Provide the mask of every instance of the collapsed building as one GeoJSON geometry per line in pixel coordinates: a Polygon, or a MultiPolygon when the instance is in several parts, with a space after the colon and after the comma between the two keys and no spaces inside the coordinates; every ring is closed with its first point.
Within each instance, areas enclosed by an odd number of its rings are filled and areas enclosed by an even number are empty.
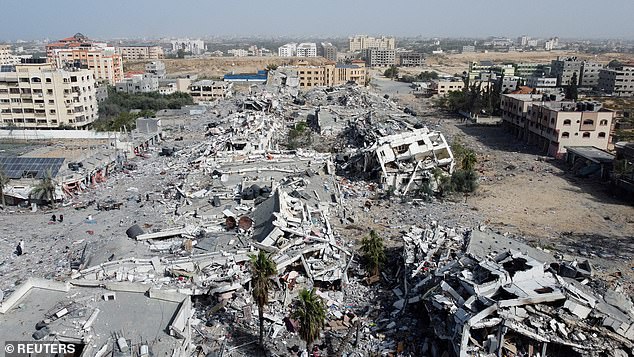
{"type": "Polygon", "coordinates": [[[435,225],[425,229],[414,227],[404,236],[404,262],[407,269],[405,283],[408,295],[394,305],[400,309],[407,304],[421,303],[425,306],[435,337],[424,344],[423,352],[433,356],[441,355],[444,349],[457,356],[627,356],[634,346],[634,306],[631,299],[617,289],[593,289],[593,269],[590,263],[557,259],[546,251],[537,249],[483,229],[459,232],[435,225]]]}
{"type": "Polygon", "coordinates": [[[355,171],[364,173],[366,177],[377,180],[385,188],[393,187],[395,192],[404,195],[428,183],[434,184],[434,170],[439,169],[442,175],[451,175],[454,168],[454,159],[450,147],[442,133],[425,128],[413,129],[402,133],[378,137],[372,145],[361,150],[350,162],[343,165],[342,169],[346,170],[350,165],[354,165],[355,171]]]}

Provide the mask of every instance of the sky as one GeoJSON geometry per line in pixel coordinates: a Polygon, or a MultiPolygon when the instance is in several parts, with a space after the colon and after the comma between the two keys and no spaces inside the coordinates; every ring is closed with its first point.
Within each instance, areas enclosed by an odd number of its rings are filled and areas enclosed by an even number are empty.
{"type": "Polygon", "coordinates": [[[106,0],[0,0],[0,41],[65,38],[79,32],[96,39],[132,38],[238,36],[263,37],[289,36],[298,37],[345,37],[356,34],[437,37],[470,37],[504,36],[515,37],[524,34],[535,37],[586,38],[634,38],[634,0],[520,0],[311,0],[106,0]]]}

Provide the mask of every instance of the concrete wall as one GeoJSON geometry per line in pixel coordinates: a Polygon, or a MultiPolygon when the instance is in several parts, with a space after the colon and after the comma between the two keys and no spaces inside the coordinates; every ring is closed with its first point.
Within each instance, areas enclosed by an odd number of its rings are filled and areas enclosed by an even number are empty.
{"type": "Polygon", "coordinates": [[[110,139],[121,138],[123,134],[116,132],[99,132],[84,130],[44,130],[22,129],[14,129],[12,130],[0,129],[0,139],[27,140],[63,139],[110,139]]]}

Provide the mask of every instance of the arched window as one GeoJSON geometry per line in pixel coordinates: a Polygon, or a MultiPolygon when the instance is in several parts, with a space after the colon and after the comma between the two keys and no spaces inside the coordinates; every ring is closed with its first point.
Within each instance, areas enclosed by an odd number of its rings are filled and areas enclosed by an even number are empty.
{"type": "Polygon", "coordinates": [[[583,138],[590,138],[590,133],[588,132],[584,132],[583,134],[583,138]]]}
{"type": "Polygon", "coordinates": [[[567,126],[571,125],[571,120],[567,119],[563,121],[563,125],[567,125],[567,126]]]}
{"type": "Polygon", "coordinates": [[[598,135],[599,138],[604,138],[606,137],[606,133],[604,132],[600,132],[598,135]]]}
{"type": "Polygon", "coordinates": [[[40,83],[41,81],[42,80],[38,77],[32,77],[31,80],[32,83],[40,83]]]}
{"type": "Polygon", "coordinates": [[[600,123],[601,126],[604,126],[608,124],[608,121],[604,119],[605,120],[601,120],[600,123]]]}
{"type": "Polygon", "coordinates": [[[594,121],[590,119],[587,119],[583,120],[582,126],[583,125],[593,125],[594,123],[594,121]]]}
{"type": "Polygon", "coordinates": [[[567,132],[563,132],[562,134],[562,138],[569,138],[569,133],[567,132]]]}

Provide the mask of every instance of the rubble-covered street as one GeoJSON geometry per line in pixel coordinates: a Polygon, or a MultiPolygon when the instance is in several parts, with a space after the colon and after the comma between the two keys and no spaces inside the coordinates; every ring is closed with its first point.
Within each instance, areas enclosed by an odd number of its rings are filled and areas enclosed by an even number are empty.
{"type": "Polygon", "coordinates": [[[530,150],[489,141],[485,129],[503,141],[502,129],[470,127],[433,109],[428,102],[414,102],[406,92],[399,96],[353,85],[302,92],[281,72],[265,85],[255,85],[231,98],[218,100],[201,114],[162,118],[162,140],[103,181],[49,208],[5,210],[0,217],[0,339],[49,339],[82,344],[85,355],[238,356],[308,356],[292,311],[301,288],[313,288],[326,305],[326,322],[317,344],[320,356],[634,356],[633,253],[631,208],[594,202],[587,212],[605,211],[603,218],[559,216],[565,209],[555,198],[526,197],[535,182],[548,181],[566,195],[572,194],[556,185],[564,179],[563,169],[532,154],[530,150]],[[478,154],[479,190],[470,196],[459,194],[442,198],[421,193],[440,190],[439,179],[450,176],[457,165],[450,145],[457,136],[478,154]],[[265,353],[258,349],[259,310],[254,298],[249,255],[267,252],[278,267],[264,312],[265,353]],[[378,233],[386,248],[387,261],[376,277],[367,273],[359,246],[372,229],[378,233]],[[526,208],[511,207],[511,189],[523,191],[526,208]],[[580,236],[598,234],[600,228],[609,244],[596,244],[580,236]],[[602,221],[600,227],[588,228],[584,220],[602,221]],[[21,240],[23,254],[15,254],[21,240]],[[518,188],[518,177],[528,181],[518,188]]]}

